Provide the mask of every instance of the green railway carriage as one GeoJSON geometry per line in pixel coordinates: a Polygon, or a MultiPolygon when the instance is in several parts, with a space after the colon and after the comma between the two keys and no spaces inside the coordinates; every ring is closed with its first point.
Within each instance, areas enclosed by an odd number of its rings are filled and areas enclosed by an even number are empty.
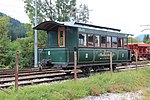
{"type": "Polygon", "coordinates": [[[77,52],[77,66],[82,69],[84,70],[88,70],[88,71],[92,68],[95,70],[100,69],[98,68],[108,67],[110,62],[108,61],[110,60],[109,56],[109,52],[112,52],[112,58],[113,66],[114,66],[121,63],[126,63],[130,61],[131,61],[130,55],[131,55],[129,50],[128,49],[127,44],[129,34],[121,33],[119,29],[104,27],[94,25],[75,22],[63,22],[45,21],[34,27],[34,29],[47,31],[48,37],[47,43],[47,47],[43,48],[38,48],[38,64],[41,65],[50,65],[54,67],[60,67],[66,69],[72,69],[74,66],[74,48],[76,48],[77,52]]]}

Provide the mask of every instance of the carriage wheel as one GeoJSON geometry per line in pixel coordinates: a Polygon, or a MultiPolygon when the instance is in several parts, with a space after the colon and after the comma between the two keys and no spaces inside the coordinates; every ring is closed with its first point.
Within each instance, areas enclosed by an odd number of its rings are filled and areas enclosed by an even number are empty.
{"type": "Polygon", "coordinates": [[[91,72],[91,67],[87,67],[89,66],[85,67],[82,67],[81,69],[84,75],[86,76],[90,76],[91,72]]]}
{"type": "Polygon", "coordinates": [[[94,72],[98,72],[99,68],[99,66],[93,66],[92,68],[94,72]]]}

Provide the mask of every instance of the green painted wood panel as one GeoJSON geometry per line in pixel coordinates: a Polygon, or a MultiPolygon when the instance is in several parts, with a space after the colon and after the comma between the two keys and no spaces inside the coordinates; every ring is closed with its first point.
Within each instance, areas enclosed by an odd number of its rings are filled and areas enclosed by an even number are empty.
{"type": "Polygon", "coordinates": [[[41,59],[51,59],[52,64],[67,64],[68,63],[69,55],[67,51],[69,51],[65,48],[47,48],[49,49],[44,49],[41,55],[40,52],[38,55],[39,59],[38,57],[39,62],[38,60],[39,63],[41,59]]]}
{"type": "Polygon", "coordinates": [[[84,48],[86,49],[82,48],[79,48],[78,51],[78,62],[81,63],[93,63],[94,61],[94,49],[90,49],[84,48]]]}
{"type": "Polygon", "coordinates": [[[95,62],[106,62],[110,61],[110,56],[109,55],[110,53],[108,52],[112,52],[113,59],[112,57],[113,61],[115,61],[117,60],[117,56],[118,52],[115,48],[115,50],[113,49],[110,50],[110,49],[106,51],[106,49],[95,49],[95,62]]]}
{"type": "Polygon", "coordinates": [[[78,28],[74,28],[66,27],[65,30],[66,28],[65,34],[66,32],[66,48],[72,48],[77,47],[78,38],[77,29],[78,28]]]}
{"type": "Polygon", "coordinates": [[[81,63],[97,63],[101,62],[101,63],[105,62],[109,62],[110,61],[110,57],[109,53],[110,54],[109,52],[112,52],[112,56],[113,62],[123,61],[127,61],[128,59],[128,50],[116,49],[98,49],[90,48],[92,49],[86,48],[79,48],[78,51],[78,62],[81,63]]]}
{"type": "Polygon", "coordinates": [[[77,47],[78,45],[78,39],[77,28],[66,27],[66,48],[68,49],[69,55],[69,62],[72,62],[73,64],[74,60],[74,47],[77,47]]]}
{"type": "Polygon", "coordinates": [[[58,47],[58,33],[54,31],[49,31],[48,34],[48,38],[47,42],[48,40],[47,45],[49,47],[58,47]]]}
{"type": "Polygon", "coordinates": [[[128,50],[119,50],[118,58],[118,62],[120,60],[128,60],[128,50]]]}

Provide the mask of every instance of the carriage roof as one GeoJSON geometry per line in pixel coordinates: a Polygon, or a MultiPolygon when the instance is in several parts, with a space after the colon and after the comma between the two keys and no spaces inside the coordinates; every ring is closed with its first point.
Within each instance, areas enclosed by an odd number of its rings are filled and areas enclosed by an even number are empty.
{"type": "Polygon", "coordinates": [[[38,25],[34,27],[34,29],[41,30],[49,31],[50,30],[56,27],[61,26],[69,26],[73,27],[88,28],[103,29],[109,30],[116,31],[120,32],[122,30],[113,28],[99,26],[95,25],[82,23],[76,22],[58,22],[50,21],[46,21],[44,22],[43,22],[38,25]]]}
{"type": "MultiPolygon", "coordinates": [[[[82,23],[76,22],[58,22],[50,21],[46,21],[44,22],[43,22],[33,28],[34,29],[48,31],[54,30],[57,31],[58,27],[63,26],[67,26],[79,28],[91,29],[96,30],[108,31],[111,32],[120,33],[120,31],[122,30],[113,28],[100,26],[95,25],[82,23]]],[[[123,33],[121,34],[125,34],[127,33],[123,33]]],[[[128,34],[126,35],[130,35],[132,34],[128,34]]]]}

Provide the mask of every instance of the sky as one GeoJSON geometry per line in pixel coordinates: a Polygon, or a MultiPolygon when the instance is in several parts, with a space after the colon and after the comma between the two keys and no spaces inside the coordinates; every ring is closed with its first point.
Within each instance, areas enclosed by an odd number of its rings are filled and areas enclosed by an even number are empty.
{"type": "MultiPolygon", "coordinates": [[[[128,34],[133,34],[136,36],[140,34],[148,33],[149,35],[150,31],[150,30],[146,30],[142,32],[141,31],[145,29],[150,29],[150,26],[146,26],[146,25],[150,25],[150,0],[77,0],[77,4],[83,3],[87,5],[89,5],[88,6],[90,10],[90,22],[95,25],[103,26],[121,29],[122,31],[120,32],[130,33],[128,34]]],[[[2,12],[24,23],[28,23],[29,21],[28,17],[25,13],[24,9],[24,5],[23,0],[0,0],[0,12],[2,12]]]]}
{"type": "Polygon", "coordinates": [[[5,13],[7,15],[11,16],[11,17],[16,19],[24,23],[28,23],[29,21],[28,17],[25,12],[24,9],[24,5],[23,0],[0,0],[0,12],[5,13]]]}

